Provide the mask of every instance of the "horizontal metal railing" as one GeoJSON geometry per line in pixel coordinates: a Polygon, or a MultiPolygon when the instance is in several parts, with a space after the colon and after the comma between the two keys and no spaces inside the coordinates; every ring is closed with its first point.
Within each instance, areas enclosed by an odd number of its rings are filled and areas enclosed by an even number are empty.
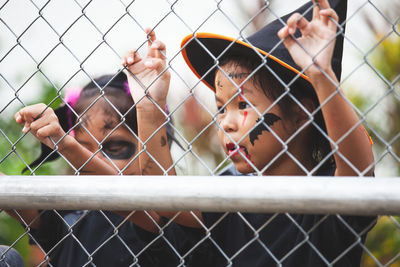
{"type": "Polygon", "coordinates": [[[1,176],[0,181],[0,209],[88,209],[121,210],[150,209],[155,210],[191,210],[214,211],[269,212],[289,212],[293,213],[328,214],[336,213],[343,214],[366,215],[388,214],[392,215],[400,214],[400,178],[310,177],[245,177],[223,176],[47,176],[1,176]]]}

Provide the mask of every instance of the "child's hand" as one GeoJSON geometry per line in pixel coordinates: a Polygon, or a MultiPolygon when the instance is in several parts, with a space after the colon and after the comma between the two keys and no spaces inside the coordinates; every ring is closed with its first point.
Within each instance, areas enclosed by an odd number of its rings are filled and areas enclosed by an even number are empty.
{"type": "Polygon", "coordinates": [[[21,130],[25,133],[29,131],[41,142],[53,149],[54,145],[53,144],[48,137],[51,137],[54,142],[56,142],[62,138],[65,134],[65,133],[60,124],[58,118],[52,109],[44,104],[37,104],[29,106],[23,108],[14,115],[15,119],[17,123],[24,125],[24,128],[21,130]]]}
{"type": "Polygon", "coordinates": [[[331,61],[334,48],[338,17],[335,11],[331,9],[327,0],[313,0],[315,5],[313,9],[313,17],[310,22],[298,13],[293,14],[287,21],[287,26],[283,27],[278,33],[279,39],[284,39],[283,43],[290,53],[296,64],[303,69],[308,69],[304,72],[310,77],[314,74],[321,73],[320,68],[325,71],[329,71],[331,68],[331,61]],[[292,36],[295,32],[298,27],[302,34],[303,35],[295,40],[292,36]]]}
{"type": "Polygon", "coordinates": [[[166,48],[164,43],[156,39],[155,32],[148,28],[147,27],[146,32],[149,36],[151,41],[148,42],[148,49],[146,57],[142,59],[136,51],[132,50],[123,58],[122,64],[126,66],[127,70],[131,73],[128,73],[128,80],[131,93],[134,101],[137,105],[137,107],[145,107],[149,105],[149,99],[145,95],[152,98],[154,100],[163,108],[166,101],[170,79],[170,74],[166,66],[166,48]],[[133,73],[135,77],[132,76],[133,73]]]}

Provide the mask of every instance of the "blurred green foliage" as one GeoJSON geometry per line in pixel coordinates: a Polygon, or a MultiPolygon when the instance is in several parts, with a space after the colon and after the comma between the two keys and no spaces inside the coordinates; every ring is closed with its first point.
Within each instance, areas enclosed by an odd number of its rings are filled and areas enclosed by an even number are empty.
{"type": "Polygon", "coordinates": [[[400,217],[395,217],[384,216],[379,218],[377,225],[370,231],[367,237],[366,247],[367,247],[373,255],[374,259],[370,256],[368,254],[364,253],[362,262],[361,266],[366,267],[378,266],[375,260],[379,261],[382,265],[394,267],[400,267],[400,217]]]}
{"type": "MultiPolygon", "coordinates": [[[[399,80],[400,70],[400,38],[397,34],[393,34],[389,37],[384,39],[374,51],[372,55],[372,61],[373,65],[383,76],[386,80],[384,83],[384,90],[393,90],[388,98],[389,103],[385,105],[385,113],[388,118],[388,122],[383,129],[379,122],[373,121],[370,123],[384,139],[390,142],[392,152],[400,158],[400,140],[399,136],[400,130],[400,84],[399,80]]],[[[379,218],[377,224],[370,232],[367,237],[366,245],[373,255],[382,265],[394,267],[400,267],[400,217],[392,217],[384,216],[379,218]]],[[[350,99],[356,106],[362,110],[371,105],[377,100],[368,97],[355,96],[350,99]]],[[[364,254],[362,266],[366,267],[379,266],[371,256],[364,254]]],[[[388,148],[378,141],[375,144],[375,149],[382,152],[388,148]]],[[[376,33],[376,42],[380,41],[384,36],[376,33]]],[[[397,174],[400,175],[400,162],[397,161],[397,174]]]]}
{"type": "Polygon", "coordinates": [[[29,262],[28,261],[29,254],[28,237],[25,233],[25,229],[14,219],[8,215],[4,212],[0,212],[0,244],[5,245],[11,246],[17,250],[21,255],[25,261],[25,265],[28,266],[29,262]]]}

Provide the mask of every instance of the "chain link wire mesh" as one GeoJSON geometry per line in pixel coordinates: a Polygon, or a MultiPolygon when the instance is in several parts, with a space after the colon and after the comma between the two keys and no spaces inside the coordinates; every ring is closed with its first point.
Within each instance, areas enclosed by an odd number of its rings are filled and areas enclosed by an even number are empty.
{"type": "MultiPolygon", "coordinates": [[[[243,40],[269,22],[301,5],[296,1],[195,1],[180,0],[128,1],[77,1],[10,1],[0,1],[0,170],[6,175],[19,175],[24,168],[29,175],[87,175],[86,168],[99,157],[112,167],[116,175],[137,174],[139,156],[147,155],[166,176],[174,169],[178,174],[214,176],[231,167],[230,157],[219,147],[216,130],[230,136],[218,123],[220,111],[216,109],[214,95],[199,79],[195,79],[182,59],[180,43],[184,36],[201,32],[217,32],[243,40]],[[125,100],[111,96],[106,89],[125,71],[120,62],[128,50],[135,49],[143,55],[151,39],[145,30],[148,25],[167,46],[166,67],[172,77],[167,106],[159,106],[153,101],[166,121],[143,141],[129,119],[137,104],[131,104],[125,111],[118,108],[125,100]],[[37,118],[61,107],[69,109],[70,125],[60,140],[46,139],[53,149],[35,165],[29,165],[39,156],[39,142],[15,122],[14,115],[19,109],[42,102],[37,118]],[[158,162],[159,156],[146,150],[151,140],[165,125],[174,136],[171,148],[174,163],[169,167],[158,162]],[[74,158],[58,152],[66,136],[75,136],[91,153],[82,164],[75,164],[74,158]],[[70,103],[73,90],[91,82],[94,94],[78,108],[70,103]],[[110,74],[100,81],[99,76],[110,74]],[[51,163],[44,162],[59,157],[51,163]]],[[[356,266],[360,256],[362,266],[400,266],[400,222],[397,216],[362,217],[339,215],[306,215],[289,213],[285,210],[271,214],[255,214],[243,212],[202,213],[196,212],[172,212],[160,218],[152,211],[58,210],[15,210],[0,210],[0,244],[10,246],[0,252],[0,266],[14,266],[7,263],[7,255],[13,247],[23,256],[26,266],[245,266],[255,266],[258,259],[265,266],[305,266],[301,260],[307,257],[314,259],[314,266],[356,266]],[[179,223],[186,216],[191,216],[196,227],[179,223]]],[[[313,115],[288,90],[276,99],[274,105],[288,95],[311,119],[287,140],[283,140],[273,129],[268,129],[284,148],[268,164],[259,169],[243,150],[236,149],[258,176],[262,175],[282,155],[289,157],[308,175],[315,175],[315,170],[309,170],[288,149],[288,143],[310,125],[316,127],[332,145],[333,150],[324,160],[335,153],[361,177],[374,168],[377,178],[384,176],[398,177],[400,170],[400,50],[399,17],[400,3],[396,1],[357,1],[349,3],[345,34],[339,30],[338,35],[344,36],[344,53],[342,77],[340,83],[348,98],[340,94],[356,112],[374,142],[374,163],[361,171],[338,150],[338,144],[356,129],[357,124],[335,142],[313,121],[313,115]]],[[[236,146],[250,135],[252,128],[239,140],[229,140],[236,146]]],[[[240,84],[235,84],[238,91],[225,105],[231,103],[240,93],[240,84]]],[[[264,115],[255,109],[251,101],[245,100],[260,118],[264,115]]],[[[214,69],[224,70],[216,63],[214,69]]],[[[286,90],[292,85],[284,83],[286,90]]],[[[200,42],[194,37],[192,42],[200,42]]]]}

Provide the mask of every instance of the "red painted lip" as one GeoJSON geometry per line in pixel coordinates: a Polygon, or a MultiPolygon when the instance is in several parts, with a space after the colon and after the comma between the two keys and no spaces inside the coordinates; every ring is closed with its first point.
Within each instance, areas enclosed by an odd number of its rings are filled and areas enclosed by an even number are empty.
{"type": "Polygon", "coordinates": [[[247,151],[244,146],[239,146],[239,149],[236,148],[238,147],[234,144],[232,143],[228,143],[226,144],[227,154],[228,154],[230,158],[232,158],[238,155],[239,155],[239,151],[240,151],[247,156],[247,151]]]}

